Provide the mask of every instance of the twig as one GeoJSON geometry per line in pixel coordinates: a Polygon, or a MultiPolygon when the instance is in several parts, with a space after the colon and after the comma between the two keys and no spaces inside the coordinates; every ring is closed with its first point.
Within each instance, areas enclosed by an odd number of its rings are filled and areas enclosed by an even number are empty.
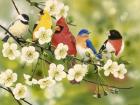
{"type": "Polygon", "coordinates": [[[20,101],[16,99],[15,98],[12,91],[10,90],[12,89],[6,88],[0,85],[0,89],[1,88],[5,90],[11,94],[16,102],[19,104],[17,105],[22,105],[20,101]]]}
{"type": "MultiPolygon", "coordinates": [[[[74,57],[72,58],[82,63],[84,63],[84,61],[83,60],[76,57],[74,57]]],[[[101,68],[102,65],[94,63],[89,63],[95,66],[100,66],[101,68]]],[[[70,57],[72,57],[71,55],[70,57]]]]}
{"type": "MultiPolygon", "coordinates": [[[[120,87],[109,85],[100,83],[100,85],[113,88],[120,89],[132,89],[134,87],[130,86],[132,87],[120,87]]],[[[97,83],[96,82],[85,79],[82,79],[86,82],[88,82],[94,84],[99,84],[97,83]]]]}
{"type": "Polygon", "coordinates": [[[19,16],[20,14],[20,13],[14,1],[15,0],[12,0],[12,2],[18,14],[19,16]]]}
{"type": "Polygon", "coordinates": [[[6,31],[17,43],[21,46],[20,42],[19,42],[15,36],[4,27],[5,26],[0,25],[0,27],[6,31]]]}
{"type": "Polygon", "coordinates": [[[26,100],[25,99],[21,99],[21,100],[30,105],[34,105],[32,104],[26,100]]]}
{"type": "Polygon", "coordinates": [[[72,23],[67,23],[70,25],[75,27],[78,26],[72,23]]]}
{"type": "Polygon", "coordinates": [[[19,105],[22,105],[20,101],[15,98],[13,93],[11,89],[9,87],[8,90],[11,94],[15,100],[16,100],[19,105]]]}
{"type": "Polygon", "coordinates": [[[39,58],[39,59],[44,61],[49,64],[51,64],[51,62],[47,60],[40,57],[39,58]]]}
{"type": "Polygon", "coordinates": [[[35,2],[31,2],[31,0],[26,0],[30,5],[35,7],[42,11],[43,9],[39,7],[39,3],[35,2]]]}
{"type": "Polygon", "coordinates": [[[38,63],[39,63],[39,59],[38,59],[34,69],[33,70],[32,76],[31,76],[30,80],[32,80],[34,76],[37,69],[38,63]]]}

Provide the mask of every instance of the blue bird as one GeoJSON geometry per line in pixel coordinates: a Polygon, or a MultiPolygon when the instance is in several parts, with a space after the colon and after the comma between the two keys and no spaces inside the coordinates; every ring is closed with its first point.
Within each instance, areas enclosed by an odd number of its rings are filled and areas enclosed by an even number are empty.
{"type": "Polygon", "coordinates": [[[87,49],[91,49],[94,55],[99,59],[101,59],[102,58],[100,54],[97,54],[97,52],[94,46],[89,38],[89,36],[90,32],[86,29],[82,29],[82,31],[81,29],[76,38],[76,47],[78,55],[82,56],[80,57],[85,57],[86,55],[85,56],[85,52],[87,49]]]}

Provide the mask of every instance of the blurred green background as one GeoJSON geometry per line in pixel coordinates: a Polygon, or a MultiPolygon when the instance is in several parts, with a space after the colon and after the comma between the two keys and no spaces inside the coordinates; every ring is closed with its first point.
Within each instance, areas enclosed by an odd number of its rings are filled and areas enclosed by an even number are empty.
{"type": "MultiPolygon", "coordinates": [[[[32,91],[30,87],[32,98],[27,99],[35,105],[54,105],[52,104],[59,105],[140,105],[140,62],[140,22],[140,0],[63,0],[63,2],[69,6],[70,10],[68,15],[73,19],[73,23],[77,25],[76,27],[70,26],[70,29],[75,36],[81,28],[85,28],[89,29],[92,33],[91,34],[91,38],[97,49],[98,49],[107,37],[107,31],[111,29],[115,29],[119,30],[122,34],[125,41],[125,49],[122,55],[124,59],[131,63],[127,66],[128,72],[127,77],[130,78],[122,81],[115,81],[120,83],[119,87],[120,86],[127,82],[127,86],[134,86],[134,89],[120,91],[119,95],[114,95],[110,94],[106,97],[101,98],[97,99],[93,97],[94,90],[94,86],[88,83],[84,82],[78,85],[73,85],[66,81],[62,84],[58,84],[58,88],[54,89],[55,98],[50,100],[47,96],[47,92],[43,93],[38,87],[33,87],[32,91]]],[[[17,15],[10,0],[0,0],[0,23],[6,27],[14,20],[17,15]]],[[[6,58],[2,58],[2,53],[0,52],[0,70],[7,69],[5,68],[10,68],[14,70],[18,73],[21,81],[23,81],[23,73],[31,74],[31,67],[29,66],[23,68],[23,65],[18,61],[10,61],[6,58]]],[[[38,9],[29,6],[29,4],[24,0],[15,0],[16,4],[17,4],[19,9],[22,13],[26,13],[30,15],[31,21],[31,28],[33,23],[34,25],[36,18],[37,20],[38,9]]],[[[0,90],[0,105],[16,105],[16,102],[14,102],[10,95],[2,90],[0,90]]],[[[0,40],[0,50],[2,49],[2,43],[0,40]]],[[[0,36],[2,36],[2,32],[1,34],[0,36]]]]}

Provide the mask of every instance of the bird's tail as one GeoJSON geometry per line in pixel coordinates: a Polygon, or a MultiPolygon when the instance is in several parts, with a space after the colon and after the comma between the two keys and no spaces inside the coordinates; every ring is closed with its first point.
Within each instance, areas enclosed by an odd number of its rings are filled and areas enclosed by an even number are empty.
{"type": "Polygon", "coordinates": [[[3,42],[7,42],[10,36],[8,35],[6,35],[2,40],[3,42]]]}

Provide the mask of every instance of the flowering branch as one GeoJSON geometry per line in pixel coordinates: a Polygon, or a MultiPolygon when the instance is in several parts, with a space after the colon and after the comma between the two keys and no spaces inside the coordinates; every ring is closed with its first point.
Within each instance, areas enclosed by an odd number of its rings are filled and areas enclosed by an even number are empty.
{"type": "MultiPolygon", "coordinates": [[[[1,28],[4,29],[8,34],[9,32],[9,34],[21,47],[22,45],[23,44],[29,44],[29,42],[28,42],[22,38],[21,39],[23,40],[18,40],[18,38],[17,38],[4,27],[5,26],[0,25],[1,28]]],[[[53,53],[50,49],[45,48],[38,44],[34,42],[31,42],[31,43],[33,46],[38,47],[42,49],[50,52],[53,53]]],[[[70,57],[71,57],[76,60],[82,62],[80,63],[84,63],[86,62],[81,59],[75,57],[69,56],[70,57]]],[[[38,58],[44,61],[49,64],[51,63],[51,62],[40,57],[38,58]]],[[[102,66],[98,64],[93,64],[93,63],[91,64],[98,66],[102,66]]],[[[55,47],[53,46],[52,46],[50,47],[55,47]]]]}
{"type": "MultiPolygon", "coordinates": [[[[48,51],[52,53],[53,54],[54,53],[50,48],[49,46],[49,49],[43,47],[37,43],[33,42],[27,42],[27,41],[23,39],[21,40],[17,40],[14,35],[13,35],[8,31],[6,29],[6,28],[0,25],[1,29],[2,28],[10,34],[11,37],[21,46],[23,44],[27,45],[26,44],[28,45],[30,43],[35,47],[37,47],[41,49],[41,50],[47,52],[45,51],[49,52],[48,51]]],[[[99,67],[103,67],[103,65],[94,63],[91,61],[92,62],[87,62],[82,59],[80,59],[76,57],[67,55],[68,56],[64,59],[67,59],[67,57],[71,57],[70,58],[79,62],[83,64],[86,64],[84,63],[88,64],[87,63],[93,65],[97,68],[99,67]]],[[[130,89],[133,87],[122,88],[114,86],[112,86],[105,84],[95,82],[85,79],[83,79],[83,81],[95,84],[108,87],[119,89],[130,89]]],[[[47,63],[47,64],[51,64],[51,62],[46,59],[45,59],[40,56],[39,57],[38,59],[39,59],[47,63]]],[[[31,77],[30,80],[32,80],[35,74],[36,68],[38,65],[38,60],[37,63],[35,69],[33,69],[33,72],[31,77]]],[[[54,46],[49,45],[52,47],[54,46]]],[[[69,73],[67,72],[66,72],[67,74],[69,73]]],[[[42,55],[41,53],[40,55],[42,55]]],[[[97,75],[99,75],[98,73],[97,75]]]]}
{"type": "MultiPolygon", "coordinates": [[[[4,87],[0,85],[0,89],[1,88],[5,90],[11,94],[13,97],[15,101],[16,99],[16,102],[20,105],[22,105],[20,101],[15,98],[13,93],[11,89],[9,88],[4,87]]],[[[24,99],[20,99],[29,105],[33,105],[32,104],[24,99]]]]}

